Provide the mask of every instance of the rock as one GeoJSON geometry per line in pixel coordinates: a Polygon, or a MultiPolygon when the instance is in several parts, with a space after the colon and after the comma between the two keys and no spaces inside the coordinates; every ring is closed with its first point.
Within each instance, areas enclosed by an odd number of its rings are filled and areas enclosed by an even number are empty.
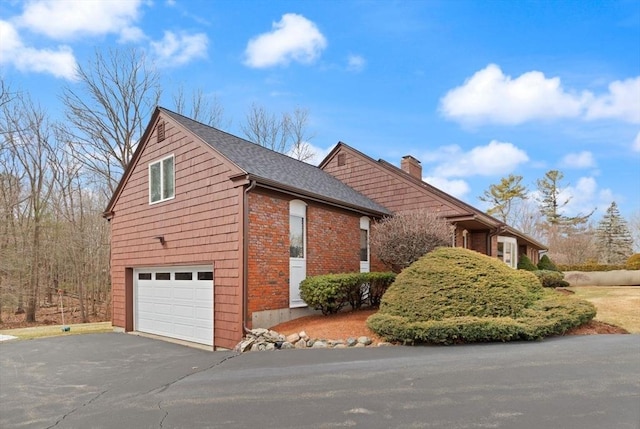
{"type": "Polygon", "coordinates": [[[372,340],[368,337],[366,336],[362,336],[358,338],[357,342],[363,344],[366,346],[370,345],[372,342],[372,340]]]}
{"type": "Polygon", "coordinates": [[[276,348],[274,343],[266,343],[264,346],[264,350],[268,350],[267,351],[271,350],[275,350],[276,348]]]}
{"type": "Polygon", "coordinates": [[[313,347],[314,344],[316,340],[314,339],[309,339],[306,341],[307,347],[313,347]]]}
{"type": "Polygon", "coordinates": [[[283,342],[280,348],[283,349],[292,349],[294,348],[294,344],[290,342],[286,341],[284,342],[283,342]]]}
{"type": "Polygon", "coordinates": [[[247,340],[242,341],[238,344],[237,349],[240,353],[243,353],[247,351],[255,343],[255,339],[251,338],[245,339],[247,340]]]}
{"type": "Polygon", "coordinates": [[[251,347],[250,351],[260,351],[260,345],[258,343],[254,343],[251,347]]]}
{"type": "Polygon", "coordinates": [[[348,348],[346,347],[348,346],[343,343],[339,343],[334,346],[335,349],[341,349],[348,348]]]}
{"type": "Polygon", "coordinates": [[[261,328],[257,328],[250,331],[250,332],[257,337],[262,336],[265,334],[269,332],[269,330],[267,329],[261,328]]]}
{"type": "Polygon", "coordinates": [[[355,338],[351,337],[346,340],[346,344],[348,347],[352,347],[356,345],[358,341],[355,338]]]}
{"type": "Polygon", "coordinates": [[[394,345],[388,342],[381,342],[377,344],[378,347],[382,347],[390,346],[394,345]]]}
{"type": "Polygon", "coordinates": [[[305,331],[301,331],[298,336],[306,341],[310,340],[309,339],[309,338],[305,331]]]}
{"type": "Polygon", "coordinates": [[[307,347],[306,341],[302,339],[301,339],[295,343],[294,346],[297,349],[303,349],[307,347]]]}
{"type": "Polygon", "coordinates": [[[290,343],[294,344],[301,338],[299,334],[297,332],[286,337],[286,341],[290,343]]]}
{"type": "Polygon", "coordinates": [[[319,340],[317,341],[315,341],[311,347],[314,348],[327,348],[327,343],[323,341],[319,340]]]}
{"type": "Polygon", "coordinates": [[[364,343],[363,343],[357,342],[359,343],[356,343],[354,347],[359,348],[361,348],[366,347],[364,343]]]}

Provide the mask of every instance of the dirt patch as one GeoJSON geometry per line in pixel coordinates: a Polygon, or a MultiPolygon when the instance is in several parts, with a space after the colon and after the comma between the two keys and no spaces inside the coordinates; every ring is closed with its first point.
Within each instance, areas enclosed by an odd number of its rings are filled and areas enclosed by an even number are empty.
{"type": "Polygon", "coordinates": [[[307,316],[279,324],[271,328],[279,333],[287,335],[304,331],[312,338],[334,340],[345,340],[349,338],[357,338],[361,336],[366,336],[377,342],[382,342],[383,340],[371,331],[366,325],[366,318],[378,311],[368,309],[340,313],[326,316],[320,315],[307,316]]]}
{"type": "Polygon", "coordinates": [[[620,327],[603,322],[594,320],[593,320],[585,324],[580,326],[572,329],[568,331],[565,335],[583,335],[606,334],[629,334],[629,332],[624,329],[620,327]]]}

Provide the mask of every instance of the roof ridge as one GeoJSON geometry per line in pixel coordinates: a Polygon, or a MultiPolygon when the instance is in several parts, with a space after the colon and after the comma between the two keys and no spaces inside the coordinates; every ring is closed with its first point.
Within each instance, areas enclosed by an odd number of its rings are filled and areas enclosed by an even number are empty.
{"type": "Polygon", "coordinates": [[[289,160],[296,161],[308,166],[320,169],[315,165],[311,164],[272,149],[251,141],[246,138],[235,135],[228,131],[224,130],[218,128],[196,120],[188,117],[182,114],[163,107],[158,105],[158,108],[166,113],[178,116],[196,124],[203,126],[224,134],[230,137],[244,142],[250,144],[277,155],[288,158],[289,160]]]}

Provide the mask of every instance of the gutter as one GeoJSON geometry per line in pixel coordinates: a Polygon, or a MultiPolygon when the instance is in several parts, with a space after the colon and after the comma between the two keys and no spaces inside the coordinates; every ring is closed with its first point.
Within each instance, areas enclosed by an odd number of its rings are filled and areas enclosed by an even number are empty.
{"type": "Polygon", "coordinates": [[[249,186],[244,190],[243,201],[243,280],[242,289],[243,299],[242,322],[243,332],[246,333],[250,332],[250,331],[246,324],[248,313],[248,255],[249,245],[248,241],[249,235],[249,208],[248,193],[255,188],[257,183],[255,180],[251,180],[249,186]]]}

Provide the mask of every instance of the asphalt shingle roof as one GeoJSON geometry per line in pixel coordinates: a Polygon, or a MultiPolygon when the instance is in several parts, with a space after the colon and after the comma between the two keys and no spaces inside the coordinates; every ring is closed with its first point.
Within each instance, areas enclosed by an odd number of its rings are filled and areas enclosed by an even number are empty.
{"type": "Polygon", "coordinates": [[[315,166],[292,158],[217,129],[198,122],[163,108],[159,108],[167,115],[171,117],[187,129],[196,135],[248,174],[291,188],[299,190],[304,194],[321,197],[353,207],[360,208],[379,213],[391,214],[388,210],[348,186],[334,177],[315,166]]]}

